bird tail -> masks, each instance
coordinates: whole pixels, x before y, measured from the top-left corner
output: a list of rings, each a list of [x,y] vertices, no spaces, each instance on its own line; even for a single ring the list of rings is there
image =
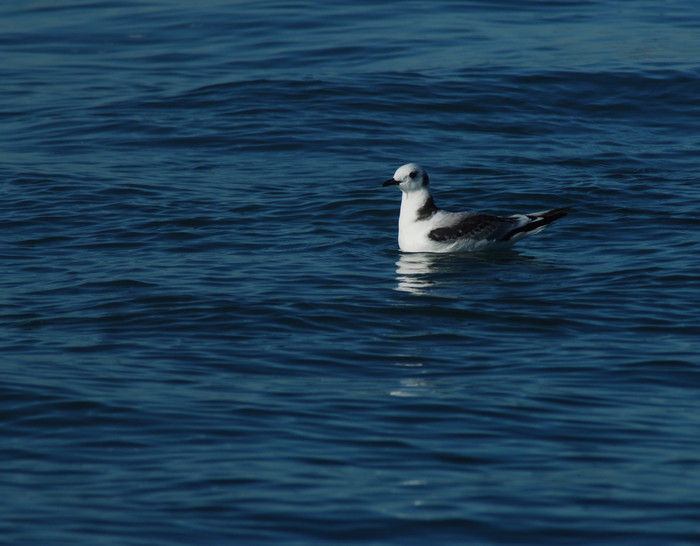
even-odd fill
[[[567,215],[567,214],[572,207],[569,206],[550,210],[527,214],[523,216],[528,219],[526,223],[507,232],[501,239],[501,241],[510,241],[515,236],[519,235],[516,239],[520,239],[526,236],[532,235],[541,231],[547,226],[553,222]]]

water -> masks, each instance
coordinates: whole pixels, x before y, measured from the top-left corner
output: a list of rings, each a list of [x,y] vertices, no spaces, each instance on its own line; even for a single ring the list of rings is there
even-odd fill
[[[212,544],[696,544],[699,540],[700,432],[699,199],[697,177],[700,10],[693,2],[400,2],[310,3],[79,1],[64,4],[35,0],[0,7],[1,206],[4,230],[0,248],[0,304],[2,449],[0,535],[4,544],[139,545]],[[504,214],[573,205],[572,214],[508,252],[452,256],[402,255],[397,249],[398,191],[380,187],[399,165],[416,160],[429,171],[438,205]]]

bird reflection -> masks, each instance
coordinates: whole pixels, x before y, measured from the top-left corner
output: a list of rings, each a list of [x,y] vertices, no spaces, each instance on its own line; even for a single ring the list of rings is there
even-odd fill
[[[525,255],[511,249],[501,251],[484,253],[464,254],[412,253],[402,253],[396,264],[397,283],[396,290],[410,293],[416,295],[423,295],[431,293],[439,284],[461,284],[465,282],[465,270],[475,272],[495,264],[500,266],[507,265],[531,265],[536,264],[545,265],[545,263],[532,256]],[[477,273],[468,282],[475,283],[484,282]],[[491,281],[494,277],[488,276]]]
[[[397,269],[396,271],[398,284],[396,290],[403,291],[419,295],[426,294],[429,288],[435,285],[435,281],[431,277],[438,269],[437,262],[442,256],[436,254],[426,253],[403,253],[396,263]]]

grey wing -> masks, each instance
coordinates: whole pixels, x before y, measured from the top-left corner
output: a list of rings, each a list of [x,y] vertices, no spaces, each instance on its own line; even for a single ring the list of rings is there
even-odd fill
[[[451,241],[462,238],[466,238],[478,240],[499,240],[518,224],[518,220],[514,218],[507,218],[484,214],[475,214],[468,215],[460,220],[451,225],[434,229],[427,235],[430,239],[437,242],[442,242]]]

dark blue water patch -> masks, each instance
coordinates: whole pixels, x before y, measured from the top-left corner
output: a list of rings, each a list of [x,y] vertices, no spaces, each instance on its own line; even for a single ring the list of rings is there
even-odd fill
[[[323,103],[334,104],[335,95],[349,92],[347,85],[330,82],[290,82],[258,81],[245,84],[256,97],[277,96],[278,104],[274,111],[256,108],[230,112],[231,120],[244,131],[247,126],[261,134],[261,145],[277,142],[282,135],[290,151],[297,146],[324,146],[323,142],[314,137],[313,130],[331,122],[336,130],[362,131],[371,144],[372,135],[399,129],[393,137],[401,139],[419,112],[430,112],[432,119],[431,127],[468,132],[479,130],[507,134],[560,134],[560,125],[570,131],[599,134],[601,123],[636,115],[635,124],[642,120],[648,131],[655,131],[666,123],[673,123],[677,130],[677,120],[684,124],[689,110],[698,108],[695,94],[691,92],[695,78],[688,74],[679,74],[673,102],[668,101],[668,75],[647,77],[637,75],[593,74],[587,87],[574,73],[560,73],[534,79],[516,76],[512,86],[503,86],[500,80],[492,90],[485,89],[483,80],[478,82],[478,89],[460,83],[458,87],[446,83],[437,88],[432,82],[429,91],[420,83],[430,81],[427,77],[400,75],[400,83],[381,84],[386,75],[372,76],[372,86],[352,88],[353,94],[365,94],[368,111],[391,113],[392,125],[379,124],[374,121],[375,116],[366,120],[352,120],[328,110]],[[525,117],[525,122],[513,127],[512,109],[527,110],[529,104],[537,118],[537,126]],[[253,121],[274,113],[276,121],[274,132],[267,132],[265,124],[257,124]],[[225,104],[225,92],[239,91],[240,83],[215,87]],[[567,89],[568,83],[575,80],[577,96]],[[500,116],[509,116],[508,125],[498,125]],[[552,120],[552,130],[546,131],[548,118]],[[688,98],[678,104],[678,97],[684,95]],[[455,115],[465,117],[461,125]],[[443,127],[440,119],[449,115]],[[643,113],[652,108],[653,116]],[[249,142],[250,134],[242,133]],[[294,123],[285,130],[286,123]],[[611,93],[611,86],[618,88]]]
[[[190,8],[101,1],[54,8],[38,3],[3,10],[5,57],[0,109],[5,125],[2,205],[5,235],[0,248],[0,326],[3,342],[4,487],[13,501],[4,507],[1,530],[9,542],[92,544],[266,543],[523,543],[696,543],[698,318],[694,112],[698,110],[694,5],[547,2],[449,5],[261,6],[204,2]],[[380,185],[406,161],[419,161],[429,170],[437,204],[453,210],[473,209],[505,214],[574,205],[569,216],[508,252],[493,255],[429,256],[400,254],[396,242],[400,195]]]
[[[697,365],[679,360],[661,360],[642,361],[628,364],[611,370],[611,375],[617,381],[627,381],[655,386],[664,385],[675,388],[685,388],[697,385],[700,378]]]

